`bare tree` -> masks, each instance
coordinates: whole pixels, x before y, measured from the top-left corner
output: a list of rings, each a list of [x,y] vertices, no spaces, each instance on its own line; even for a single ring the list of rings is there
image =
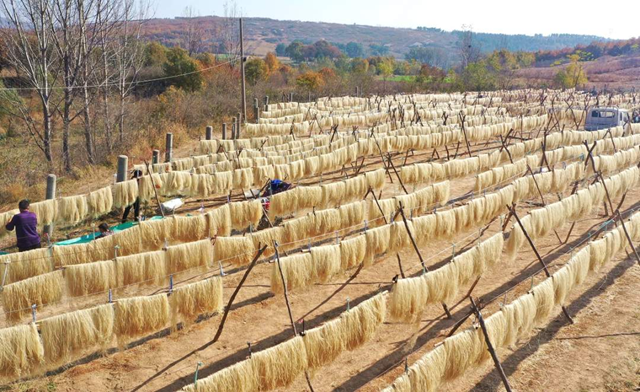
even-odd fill
[[[113,42],[114,47],[113,51],[114,55],[114,75],[117,80],[117,89],[119,102],[118,126],[120,143],[124,142],[126,106],[128,98],[134,88],[137,77],[143,65],[144,58],[143,54],[144,46],[140,38],[141,32],[145,18],[147,17],[149,7],[148,3],[141,2],[136,6],[135,0],[123,0],[122,5],[121,19],[114,34],[116,38]]]
[[[16,71],[36,94],[39,100],[42,117],[40,121],[33,117],[28,108],[18,100],[14,101],[15,107],[14,114],[20,116],[24,122],[28,133],[42,152],[49,163],[53,165],[52,144],[53,131],[52,126],[52,117],[55,110],[52,106],[52,86],[57,76],[55,66],[58,60],[57,54],[53,49],[53,37],[50,31],[51,19],[50,4],[48,0],[2,0],[2,15],[8,28],[0,29],[0,33],[5,47],[7,60]]]
[[[226,0],[223,5],[224,15],[221,20],[220,24],[217,28],[215,34],[218,38],[217,40],[222,43],[224,53],[229,57],[229,61],[234,65],[240,55],[240,42],[238,26],[238,19],[241,15],[236,2],[233,0]]]
[[[473,35],[472,26],[463,25],[458,43],[458,47],[460,52],[461,62],[461,66],[464,70],[470,63],[476,62],[480,57],[480,50],[475,44],[473,40]]]
[[[102,27],[95,20],[96,10],[102,8],[107,0],[56,0],[49,9],[51,16],[50,32],[53,38],[54,47],[60,59],[63,96],[61,106],[58,110],[62,118],[63,125],[62,134],[62,153],[64,170],[68,172],[72,170],[71,162],[70,131],[71,124],[84,110],[74,110],[74,100],[81,92],[88,93],[86,86],[89,80],[84,80],[85,72],[89,69],[85,66],[98,42],[98,29]],[[91,163],[95,162],[93,154],[91,129],[85,128],[85,144],[87,148],[88,158]]]
[[[206,31],[202,24],[196,18],[199,16],[197,11],[193,9],[193,7],[189,6],[184,9],[182,16],[186,19],[187,27],[187,31],[183,43],[183,48],[187,50],[190,57],[195,53],[203,52],[204,48],[204,42]]]

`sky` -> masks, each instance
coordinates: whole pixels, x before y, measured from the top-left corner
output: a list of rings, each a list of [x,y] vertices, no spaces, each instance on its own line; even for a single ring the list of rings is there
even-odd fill
[[[418,26],[434,27],[446,30],[460,29],[463,24],[469,26],[476,32],[515,34],[537,34],[568,33],[600,36],[617,39],[624,39],[640,36],[640,0],[597,1],[593,0],[532,0],[527,2],[516,0],[435,0],[429,1],[417,0],[235,0],[244,17],[265,17],[283,20],[318,21],[348,24],[414,28]],[[191,6],[195,15],[224,15],[223,5],[226,0],[152,0],[155,5],[155,17],[168,18],[184,15],[185,7]]]

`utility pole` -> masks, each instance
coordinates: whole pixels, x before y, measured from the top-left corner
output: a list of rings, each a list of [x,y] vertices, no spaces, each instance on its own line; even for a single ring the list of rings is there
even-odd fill
[[[243,32],[243,23],[242,18],[239,18],[239,24],[240,32],[239,30],[240,44],[240,50],[241,64],[240,62],[241,70],[241,108],[242,118],[246,120],[247,117],[246,112],[246,100],[245,77],[245,57],[244,53]],[[240,124],[237,125],[240,127]]]

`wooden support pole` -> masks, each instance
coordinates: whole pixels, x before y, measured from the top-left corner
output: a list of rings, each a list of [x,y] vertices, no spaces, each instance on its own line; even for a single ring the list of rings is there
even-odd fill
[[[160,151],[156,149],[152,151],[152,165],[154,165],[160,163]]]
[[[119,157],[118,155],[116,182],[122,182],[126,180],[127,179],[128,163],[128,157],[125,155],[120,155]],[[54,194],[55,192],[55,186],[54,188]]]
[[[405,276],[402,265],[400,255],[399,257],[399,253],[396,253],[396,255],[398,263],[400,274],[403,279],[405,278]]]
[[[501,378],[505,388],[506,392],[511,392],[512,390],[510,386],[501,364],[497,355],[494,349],[490,340],[489,335],[486,328],[483,317],[480,311],[477,307],[472,297],[470,299],[474,313],[475,313],[481,327],[487,347],[488,351],[489,351],[494,362],[494,364]]]
[[[171,133],[167,133],[166,136],[166,141],[165,158],[165,162],[171,162],[172,160],[173,146],[173,134]]]
[[[46,195],[46,199],[49,200],[55,199],[57,178],[55,174],[50,174],[47,176]],[[51,240],[51,236],[53,231],[53,225],[45,225],[43,229],[43,233]],[[120,157],[118,163],[118,175],[120,170]],[[126,162],[125,164],[125,178],[126,176]],[[8,264],[6,268],[8,270]]]
[[[411,242],[413,247],[419,258],[421,265],[425,271],[429,271],[426,265],[412,233],[408,224],[403,208],[402,202],[400,202],[399,211],[404,223],[406,230]],[[443,301],[441,304],[447,316],[451,320],[452,316],[446,304]]]
[[[222,140],[225,140],[227,136],[227,124],[225,123],[222,124],[222,129],[221,136]]]
[[[527,165],[527,169],[531,176],[541,199],[543,206],[547,207],[546,206],[546,201],[545,201],[543,193],[542,193],[536,178],[532,170],[529,165]],[[555,234],[560,244],[562,244],[563,243],[556,229],[554,227],[553,231]]]
[[[552,277],[548,269],[546,264],[540,255],[531,238],[521,222],[518,216],[515,211],[514,207],[510,206],[507,206],[516,220],[524,235],[535,254],[543,268],[544,271],[547,277]],[[564,306],[562,306],[562,310],[564,314],[570,323],[572,324],[575,323]]]
[[[388,163],[392,168],[405,194],[407,194],[409,193],[404,185],[396,168],[392,161],[391,155],[389,152],[387,155]]]
[[[243,276],[238,285],[230,297],[219,326],[217,331],[212,341],[208,345],[215,343],[219,338],[221,334],[226,320],[229,312],[237,295],[247,278],[249,274],[253,268],[256,264],[259,258],[267,248],[267,245],[265,245],[259,249],[256,255],[245,272]],[[202,349],[206,347],[202,347]]]
[[[155,199],[158,205],[158,209],[159,209],[162,216],[164,218],[165,216],[161,203],[160,203],[157,191],[149,163],[146,161],[143,162],[145,163],[147,170],[147,172],[150,177],[152,185],[154,192]]]
[[[389,223],[387,218],[379,203],[379,201],[371,187],[370,187],[368,192],[372,192],[371,193],[378,208],[385,223],[386,224],[388,224]]]
[[[388,167],[385,162],[383,155],[383,153],[375,135],[373,135],[373,138],[378,149],[381,160],[387,174],[391,183],[393,183],[393,180]]]
[[[246,60],[244,54],[243,29],[243,19],[239,17],[239,30],[240,52],[240,57],[241,79],[241,115],[240,117],[246,121],[247,116],[246,105],[246,94],[245,71],[245,62]],[[239,137],[240,129],[239,123],[236,132],[237,137]]]
[[[468,140],[465,124],[465,122],[466,116],[462,116],[462,130],[464,137],[467,149],[469,156],[470,157],[472,156],[470,148],[470,144]]]
[[[259,123],[260,115],[260,111],[259,102],[258,98],[255,98],[254,101],[254,108],[253,106],[254,112],[254,119],[256,124]]]
[[[208,140],[212,140],[213,138],[213,127],[211,126],[206,126],[205,131],[205,139]]]
[[[293,317],[287,291],[286,283],[282,269],[279,256],[278,245],[277,241],[274,241],[274,246],[277,266],[279,271],[280,276],[282,280],[283,287],[283,291],[286,304],[294,338],[298,335],[296,326]],[[305,375],[307,383],[309,387],[312,392],[314,391],[313,387],[310,381],[310,378],[307,371],[305,369]]]

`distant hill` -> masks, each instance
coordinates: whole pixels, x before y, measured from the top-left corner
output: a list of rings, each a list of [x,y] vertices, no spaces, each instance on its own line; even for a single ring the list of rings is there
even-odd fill
[[[360,43],[366,48],[371,44],[388,46],[390,55],[401,58],[413,47],[431,47],[451,51],[455,50],[460,32],[421,27],[414,29],[316,22],[284,21],[265,18],[244,18],[247,53],[261,56],[272,50],[280,43],[288,44],[296,39],[308,44],[320,40],[343,44],[350,42]],[[513,50],[535,51],[542,50],[556,50],[579,45],[587,45],[594,41],[608,41],[608,39],[596,36],[557,34],[547,36],[537,35],[532,36],[478,33],[474,36],[482,51],[487,52],[502,48]],[[205,50],[211,51],[219,45],[218,33],[223,28],[224,19],[215,15],[195,18],[153,19],[145,24],[145,38],[157,40],[168,46],[178,45],[183,42],[190,24],[194,22],[205,32]]]
[[[580,62],[587,74],[589,81],[585,89],[595,88],[599,90],[640,90],[640,52],[618,56],[603,56],[591,61]],[[568,64],[562,64],[554,66],[541,66],[522,69],[516,72],[516,77],[525,83],[530,83],[534,85],[538,85],[545,84],[552,87],[555,74]]]

